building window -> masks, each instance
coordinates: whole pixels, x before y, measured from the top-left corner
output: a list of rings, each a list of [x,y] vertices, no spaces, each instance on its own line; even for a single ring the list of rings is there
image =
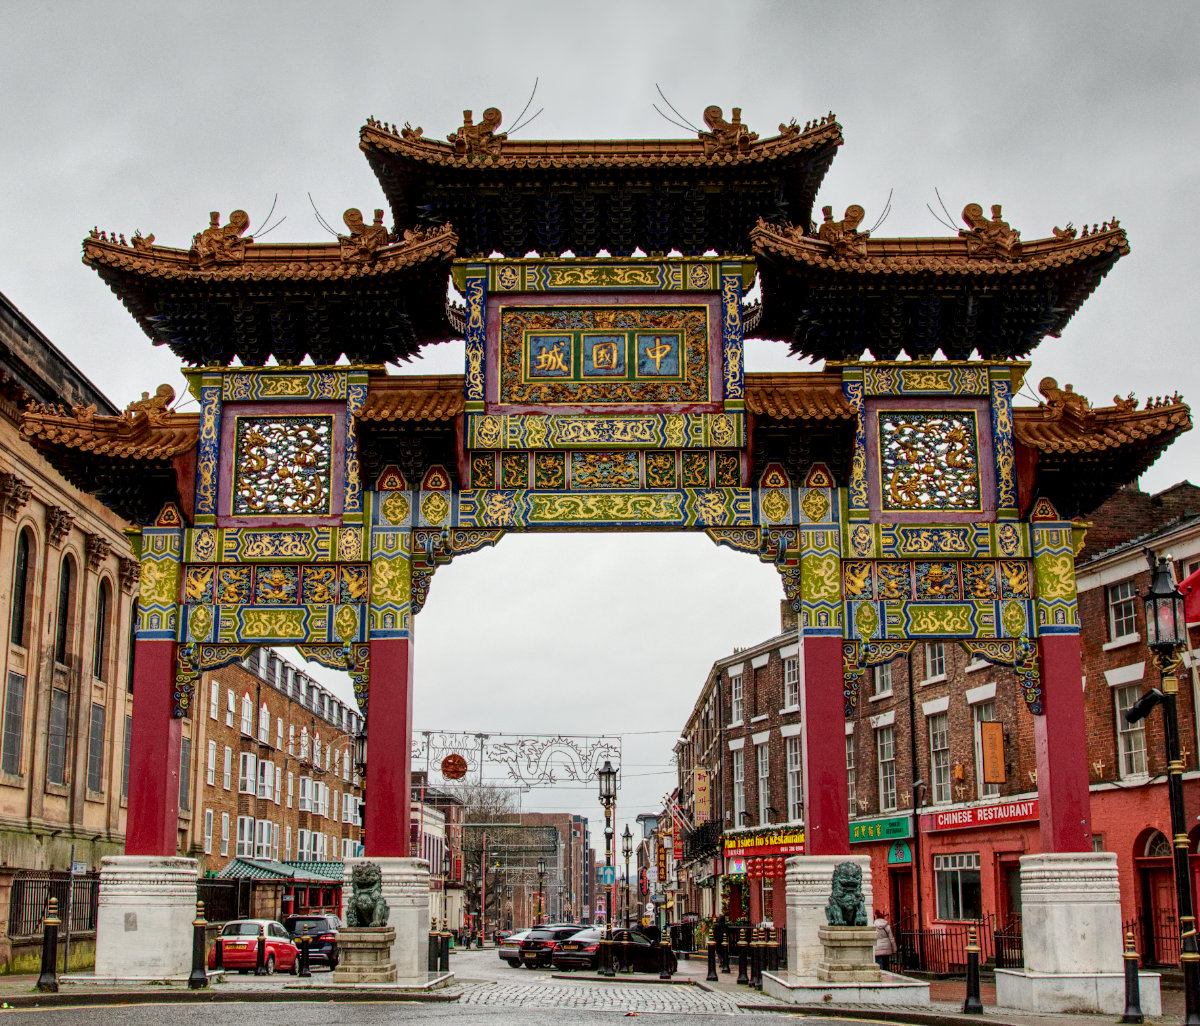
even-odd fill
[[[983,778],[983,756],[981,723],[996,721],[995,704],[994,700],[977,704],[973,708],[975,760],[976,771],[977,793],[980,798],[999,795],[1001,786],[997,783],[984,783]]]
[[[255,845],[254,852],[256,858],[271,858],[271,846],[272,824],[265,820],[258,820],[255,824]]]
[[[1145,720],[1134,723],[1127,722],[1124,713],[1141,698],[1143,692],[1140,682],[1116,688],[1115,693],[1117,721],[1119,774],[1123,777],[1140,776],[1147,774],[1145,731]]]
[[[731,753],[733,766],[733,806],[734,826],[735,830],[740,826],[742,814],[745,809],[744,782],[744,752],[740,749]]]
[[[26,678],[22,674],[8,672],[4,712],[2,747],[0,745],[0,770],[7,774],[16,775],[20,773],[23,739],[23,720]]]
[[[253,817],[245,816],[237,816],[237,831],[236,856],[252,857],[254,849],[254,837],[255,821]]]
[[[302,812],[307,811],[311,811],[311,788],[312,782],[311,778],[301,776],[299,780],[299,789],[298,810]]]
[[[248,693],[244,693],[241,704],[240,731],[244,736],[253,737],[253,707],[251,699]]]
[[[273,848],[272,857],[278,862],[280,854],[280,827],[278,823],[272,824],[273,842],[272,846]]]
[[[891,694],[893,689],[892,680],[892,664],[889,662],[874,667],[874,695],[879,696]]]
[[[254,795],[256,782],[256,756],[252,753],[241,753],[239,763],[239,793]]]
[[[288,730],[288,753],[291,757],[295,755],[295,730],[294,725],[289,725]]]
[[[217,753],[217,742],[211,739],[208,743],[207,754],[206,777],[206,782],[208,786],[214,786],[215,782]]]
[[[934,803],[945,803],[951,801],[951,782],[948,714],[944,712],[932,715],[928,719],[930,747],[930,760],[932,784],[932,798]]]
[[[32,552],[32,543],[30,530],[26,528],[19,533],[16,548],[11,596],[12,607],[10,617],[10,643],[24,647],[25,629],[27,621],[28,585]]]
[[[256,796],[263,799],[270,799],[272,793],[273,783],[273,767],[271,763],[265,760],[258,762],[258,776]]]
[[[259,725],[258,738],[261,743],[265,744],[269,744],[270,740],[270,727],[271,717],[265,702],[260,706],[259,717]]]
[[[232,755],[232,750],[230,746],[225,746],[224,751],[223,778],[223,788],[230,791],[231,785]]]
[[[181,739],[180,762],[179,793],[179,808],[180,812],[190,810],[190,761],[191,739],[185,737]]]
[[[731,723],[740,723],[743,719],[743,679],[740,674],[730,678],[731,692]]]
[[[878,770],[878,798],[880,811],[894,811],[897,807],[894,727],[890,725],[876,729],[876,739]]]
[[[801,769],[801,737],[788,737],[786,741],[786,758],[788,817],[789,821],[799,821],[803,815],[803,793]]]
[[[282,766],[274,766],[274,789],[273,800],[276,805],[280,804],[282,783]]]
[[[937,901],[937,918],[943,920],[974,920],[982,918],[980,859],[978,853],[934,855],[935,886]]]
[[[103,704],[93,703],[90,710],[89,739],[87,762],[87,788],[95,793],[103,789],[104,736],[105,726],[105,708]]]
[[[942,677],[946,675],[945,643],[937,642],[925,643],[925,658],[926,680]]]
[[[289,772],[287,776],[287,788],[286,807],[290,809],[292,807],[294,790],[294,777],[292,772]]]
[[[304,862],[308,857],[308,845],[309,831],[302,828],[298,830],[297,839],[297,859]]]
[[[1108,587],[1108,602],[1109,632],[1111,642],[1136,636],[1137,632],[1136,612],[1137,600],[1135,583],[1132,579]]]
[[[849,815],[853,817],[857,811],[856,779],[855,760],[854,738],[852,734],[846,736],[846,772],[847,770]]]
[[[93,668],[92,673],[94,678],[103,681],[107,680],[109,621],[109,615],[111,588],[107,580],[101,580],[98,587],[93,650]]]
[[[125,719],[122,774],[122,789],[121,794],[122,798],[127,799],[129,790],[132,723],[132,717],[127,715]]]
[[[281,751],[283,747],[283,729],[284,725],[282,716],[277,719],[276,738],[275,747]]]
[[[784,708],[795,708],[799,706],[799,662],[798,657],[788,657],[783,660],[784,692]]]
[[[221,856],[228,856],[229,851],[230,817],[228,812],[223,812],[221,818],[222,822],[221,833],[221,841],[220,852]]]
[[[770,816],[768,810],[770,804],[769,789],[769,745],[765,743],[756,746],[758,817],[759,824],[764,825],[770,822]]]
[[[291,859],[292,835],[292,828],[289,824],[285,829],[285,838],[284,857],[285,861]]]
[[[219,714],[219,700],[220,686],[218,682],[212,681],[210,688],[210,718],[217,721]]]
[[[227,705],[225,721],[227,727],[233,727],[235,708],[235,696],[231,687],[227,691]]]
[[[204,820],[203,849],[205,854],[211,854],[212,850],[214,815],[213,809],[207,808],[204,815]]]
[[[69,696],[67,691],[53,688],[51,697],[47,746],[47,761],[46,778],[49,783],[61,785],[65,783],[66,748],[68,723]]]
[[[56,662],[68,666],[71,655],[70,647],[71,635],[71,618],[73,603],[73,562],[68,556],[62,560],[59,584],[54,654]]]

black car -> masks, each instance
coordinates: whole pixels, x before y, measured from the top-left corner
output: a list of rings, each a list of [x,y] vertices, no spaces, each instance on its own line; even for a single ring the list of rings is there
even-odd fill
[[[309,960],[311,964],[325,964],[332,970],[337,966],[339,959],[337,940],[340,923],[337,917],[331,914],[311,914],[290,916],[285,919],[283,925],[298,946],[306,928],[309,939]]]
[[[550,924],[532,928],[523,940],[519,941],[520,962],[528,968],[547,967],[553,965],[553,957],[563,942],[581,931],[582,926],[574,924]]]
[[[662,967],[662,948],[639,930],[619,928],[612,931],[614,965],[619,971],[630,967],[636,972],[660,972]],[[600,943],[606,933],[603,927],[582,930],[559,945],[552,958],[554,967],[562,970],[585,969],[594,970],[598,968]],[[678,966],[674,952],[667,949],[668,970],[674,972]]]

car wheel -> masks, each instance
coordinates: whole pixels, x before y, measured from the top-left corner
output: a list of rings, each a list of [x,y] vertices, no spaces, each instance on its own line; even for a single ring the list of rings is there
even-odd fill
[[[299,970],[299,956],[294,957],[289,970],[290,975],[294,976],[298,976]]]
[[[339,963],[339,959],[335,957],[331,959],[328,963],[329,971],[331,972],[335,970]]]
[[[269,976],[274,974],[275,970],[275,956],[271,953],[267,958],[265,964],[265,973]]]

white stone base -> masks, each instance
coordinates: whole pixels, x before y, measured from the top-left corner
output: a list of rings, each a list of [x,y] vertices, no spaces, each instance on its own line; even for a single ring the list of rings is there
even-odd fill
[[[382,894],[389,908],[388,926],[395,928],[396,934],[391,953],[391,961],[396,965],[398,985],[424,986],[428,977],[428,935],[430,920],[429,864],[426,860],[411,858],[366,856],[344,859],[342,922],[346,923],[346,908],[352,893],[352,874],[354,866],[360,863],[373,863],[380,867],[382,875]]]
[[[786,891],[788,946],[788,975],[798,979],[815,978],[824,953],[823,946],[818,936],[818,929],[826,925],[825,908],[830,896],[833,872],[838,864],[849,861],[861,867],[864,899],[869,923],[873,918],[873,895],[871,881],[870,857],[857,855],[803,855],[790,857],[786,864]]]
[[[363,990],[418,993],[439,989],[450,985],[456,976],[453,972],[439,973],[430,973],[426,972],[422,981],[401,983],[362,983],[346,984],[334,982],[330,983],[325,979],[308,980],[284,983],[284,990],[316,989],[321,991],[334,990],[343,990],[348,991]]]
[[[104,856],[101,861],[94,977],[137,981],[160,981],[189,976],[191,969],[193,926],[196,908],[197,863],[194,859],[171,856]]]
[[[996,969],[995,976],[997,1006],[1046,1013],[1090,1013],[1121,1014],[1125,1007],[1124,974],[1106,973],[1075,974],[1063,973],[1040,973],[1024,970]],[[1160,973],[1139,971],[1141,1008],[1145,1016],[1161,1016]]]
[[[883,971],[878,983],[826,983],[814,977],[777,976],[764,971],[762,990],[764,994],[789,1004],[845,1006],[849,1005],[930,1006],[929,983]]]

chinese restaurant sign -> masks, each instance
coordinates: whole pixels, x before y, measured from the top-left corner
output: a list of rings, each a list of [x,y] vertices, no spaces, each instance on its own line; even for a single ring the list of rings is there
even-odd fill
[[[1028,800],[950,810],[922,816],[922,827],[927,831],[940,831],[971,828],[1035,820],[1039,818],[1038,799]]]

